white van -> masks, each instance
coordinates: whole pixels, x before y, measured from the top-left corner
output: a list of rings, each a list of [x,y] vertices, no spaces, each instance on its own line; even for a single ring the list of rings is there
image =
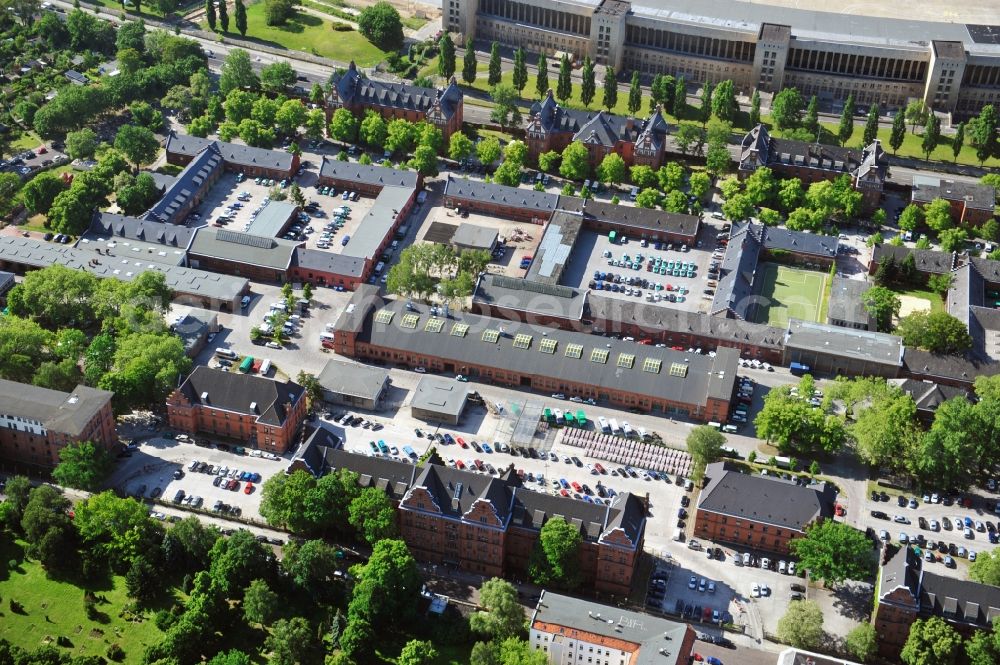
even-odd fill
[[[612,433],[617,434],[621,433],[621,429],[615,419],[611,419],[609,422]]]
[[[383,270],[386,264],[382,261],[380,261],[376,264],[374,272],[379,275]]]
[[[628,422],[623,421],[622,425],[622,429],[626,437],[630,437],[634,435],[634,431]]]
[[[598,421],[600,425],[601,430],[606,433],[610,432],[611,430],[608,420],[604,416],[599,416]]]
[[[230,360],[234,360],[238,357],[236,353],[230,349],[224,348],[220,348],[215,351],[216,356]]]
[[[321,342],[325,341],[334,342],[334,335],[329,332],[323,332],[319,335]]]
[[[673,539],[676,542],[682,542],[684,537],[682,529],[676,528],[674,532]]]
[[[641,439],[645,439],[649,436],[647,431],[643,428],[641,427],[637,429],[637,433],[638,435]]]
[[[262,376],[266,376],[269,372],[271,368],[271,363],[270,359],[264,359],[259,370],[259,374]]]

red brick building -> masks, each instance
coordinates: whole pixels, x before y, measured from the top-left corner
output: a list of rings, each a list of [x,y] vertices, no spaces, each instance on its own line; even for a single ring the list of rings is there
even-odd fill
[[[233,372],[224,372],[199,365],[167,399],[168,420],[171,427],[190,433],[201,433],[226,439],[240,441],[242,445],[281,454],[292,446],[306,413],[306,401],[303,388],[294,382],[281,382],[261,377]]]
[[[414,123],[425,121],[441,129],[446,145],[452,133],[461,130],[463,119],[464,96],[454,76],[445,89],[423,88],[410,85],[368,79],[359,72],[356,64],[352,61],[345,72],[333,75],[326,103],[328,124],[335,110],[344,107],[361,120],[368,110],[376,112],[388,121],[394,119],[404,119]]]
[[[705,474],[707,481],[697,502],[694,536],[712,541],[729,543],[782,555],[789,553],[788,541],[803,536],[809,524],[833,516],[835,491],[831,486],[824,484],[805,487],[776,477],[744,473],[721,462],[708,465]]]
[[[487,576],[527,578],[529,559],[536,546],[540,530],[546,521],[558,515],[580,529],[582,540],[579,552],[579,571],[583,580],[582,587],[619,596],[627,595],[641,554],[646,520],[645,505],[636,497],[627,493],[620,494],[609,507],[533,491],[523,485],[511,467],[501,472],[499,477],[450,468],[431,460],[419,467],[383,458],[373,458],[347,452],[323,443],[324,436],[317,431],[289,467],[289,473],[301,468],[319,476],[344,467],[358,473],[363,486],[383,489],[396,505],[400,535],[417,559]]]
[[[978,226],[993,217],[996,201],[996,191],[994,187],[977,183],[946,180],[933,176],[914,176],[911,197],[912,204],[923,207],[937,199],[942,199],[949,203],[952,217],[956,223],[971,226]]]
[[[280,180],[293,177],[300,165],[300,157],[284,151],[261,148],[169,132],[165,144],[167,162],[174,165],[185,166],[204,150],[208,149],[220,156],[225,170],[237,173],[244,173],[248,178],[262,176]]]
[[[118,443],[112,404],[113,393],[80,385],[68,393],[0,379],[0,458],[11,462],[18,467],[22,466],[50,469],[59,463],[59,452],[64,446],[84,441],[90,441],[109,450]]]

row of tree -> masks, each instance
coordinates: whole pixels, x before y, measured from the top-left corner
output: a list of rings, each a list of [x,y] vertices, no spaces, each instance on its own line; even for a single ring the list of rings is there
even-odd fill
[[[447,245],[432,243],[423,243],[405,248],[402,252],[399,261],[389,270],[386,287],[389,292],[408,297],[426,298],[434,293],[449,302],[466,298],[472,294],[478,277],[492,259],[488,250],[465,250],[459,253]]]

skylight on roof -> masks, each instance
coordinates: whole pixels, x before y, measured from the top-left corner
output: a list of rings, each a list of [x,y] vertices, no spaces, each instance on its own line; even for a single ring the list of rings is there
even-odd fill
[[[499,331],[494,329],[486,329],[482,334],[482,340],[486,342],[493,343],[497,343],[499,336]]]
[[[419,319],[419,315],[417,314],[410,313],[403,316],[401,322],[401,327],[411,329],[416,329]]]
[[[459,337],[465,337],[469,329],[469,325],[464,323],[456,323],[453,327],[451,331],[451,335]]]
[[[642,371],[658,374],[662,366],[662,362],[660,359],[650,358],[646,358],[643,363]]]
[[[527,349],[530,347],[532,339],[533,339],[531,335],[523,334],[517,334],[514,339],[513,344],[513,348],[523,349]]]
[[[439,333],[443,328],[445,322],[443,318],[431,317],[425,325],[425,331],[430,332]]]
[[[672,363],[669,372],[670,376],[681,377],[686,377],[688,369],[687,365],[683,363]]]
[[[578,359],[582,357],[583,345],[579,344],[568,344],[566,347],[565,356]]]
[[[378,311],[375,315],[374,319],[376,323],[385,324],[389,324],[393,318],[395,313],[393,310],[383,309]]]
[[[592,350],[590,361],[603,364],[607,362],[609,355],[609,351],[606,349],[596,348]]]
[[[539,350],[544,353],[555,354],[557,347],[557,341],[553,339],[549,338],[544,338],[540,341]]]
[[[619,367],[628,368],[632,368],[634,365],[635,355],[622,353],[618,356],[617,365]]]

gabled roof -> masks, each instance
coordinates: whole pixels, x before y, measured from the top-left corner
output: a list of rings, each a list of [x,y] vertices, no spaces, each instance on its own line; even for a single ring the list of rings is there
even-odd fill
[[[928,203],[938,198],[963,203],[967,208],[993,211],[996,201],[996,192],[994,187],[979,183],[948,180],[933,176],[915,175],[912,179],[913,183],[911,197],[912,201],[918,203]]]
[[[540,133],[561,132],[574,134],[594,116],[594,112],[566,108],[558,104],[554,97],[551,88],[542,100],[534,103],[530,109],[526,128],[526,132]]]
[[[348,277],[359,277],[363,275],[365,262],[364,258],[347,256],[343,254],[308,248],[301,246],[294,249],[290,267],[297,267],[306,271],[310,270]]]
[[[355,182],[383,187],[388,186],[415,188],[418,183],[418,174],[414,171],[386,167],[374,164],[365,165],[355,162],[347,162],[336,160],[324,155],[320,169],[320,176],[338,180]]]
[[[900,547],[897,552],[888,558],[880,570],[879,601],[886,602],[890,596],[895,596],[894,602],[914,606],[918,603],[920,581],[918,560],[914,552],[908,547]],[[903,591],[902,598],[897,594],[899,590]]]
[[[817,519],[831,517],[836,493],[832,487],[823,483],[804,487],[794,482],[775,477],[741,472],[723,462],[715,462],[706,468],[705,475],[708,481],[699,498],[698,510],[795,530],[802,532],[806,526]]]
[[[108,404],[115,393],[79,385],[70,393],[63,392],[26,384],[0,379],[0,412],[6,417],[18,417],[42,423],[46,430],[72,437],[80,436],[94,417]]]
[[[209,144],[194,156],[165,191],[161,199],[154,204],[143,216],[148,219],[165,223],[176,223],[180,221],[179,216],[185,206],[191,199],[200,197],[208,188],[215,172],[224,167],[223,159],[217,146]]]
[[[121,238],[141,241],[145,243],[162,245],[173,248],[187,249],[195,234],[195,229],[180,225],[168,224],[149,219],[136,218],[99,211],[95,211],[89,228],[84,237],[93,236]]]
[[[860,151],[853,149],[817,143],[775,138],[771,136],[763,125],[757,125],[746,134],[741,142],[740,165],[741,170],[753,170],[759,167],[781,166],[813,169],[835,174],[848,174],[863,179],[874,177],[878,180],[884,180],[887,170],[888,162],[885,152],[877,140]]]
[[[304,389],[293,381],[281,382],[257,376],[235,372],[225,372],[198,365],[179,387],[180,392],[193,404],[240,414],[256,416],[259,422],[274,426],[284,426],[290,408],[303,396]]]
[[[583,205],[584,216],[620,226],[624,230],[635,229],[641,232],[647,230],[666,232],[693,237],[697,235],[700,224],[700,217],[693,215],[667,212],[660,210],[612,204],[608,201],[599,201],[595,199],[587,199]]]
[[[449,174],[445,185],[444,196],[463,200],[478,201],[499,206],[505,206],[522,210],[529,210],[547,218],[557,207],[560,195],[524,188],[507,186],[498,184],[453,177]]]
[[[938,380],[958,382],[971,386],[977,376],[992,376],[1000,374],[1000,363],[988,358],[983,358],[936,354],[911,347],[906,347],[903,356],[903,369],[906,374]]]
[[[620,142],[634,142],[639,133],[638,126],[634,118],[614,115],[601,110],[582,125],[573,137],[573,141],[580,141],[585,144],[598,145],[608,148],[613,148]]]
[[[328,360],[317,378],[318,382],[323,389],[338,394],[355,396],[373,400],[377,399],[389,381],[389,375],[386,369],[353,362],[338,357]]]
[[[557,209],[552,215],[543,232],[526,275],[528,281],[551,286],[558,285],[567,264],[571,259],[572,252],[583,224],[583,215]]]
[[[720,274],[710,313],[714,316],[726,313],[740,320],[746,320],[752,303],[753,285],[762,244],[761,232],[762,228],[751,224],[740,227],[734,227],[720,267]]]
[[[884,180],[888,167],[888,159],[880,141],[877,139],[863,149],[860,163],[853,173],[854,176],[860,180],[869,179]]]
[[[969,393],[966,389],[941,384],[927,380],[904,379],[893,381],[901,390],[912,397],[919,411],[934,412],[943,402],[955,397],[968,397]]]
[[[830,322],[844,322],[850,324],[862,324],[865,329],[872,329],[872,318],[865,307],[862,298],[863,294],[872,286],[865,281],[835,276],[832,283],[828,309],[828,318]]]
[[[427,113],[432,107],[439,105],[442,114],[446,119],[453,116],[463,99],[463,94],[453,76],[446,89],[441,90],[370,79],[361,75],[355,63],[351,61],[347,69],[331,76],[330,83],[340,101],[345,105],[356,104],[406,110]]]
[[[299,243],[292,241],[209,227],[199,227],[189,251],[191,255],[207,257],[250,265],[283,270],[287,270],[291,263],[291,258]]]
[[[185,135],[171,131],[167,136],[165,147],[168,154],[173,153],[192,157],[211,145],[218,151],[225,163],[237,166],[271,169],[290,172],[292,167],[294,156],[284,151],[261,148]]]
[[[954,253],[949,253],[932,250],[912,249],[905,246],[897,246],[886,243],[874,247],[872,258],[873,263],[879,263],[889,257],[893,257],[899,265],[908,254],[913,254],[916,268],[919,272],[935,274],[941,274],[949,272],[958,265],[958,255]]]
[[[797,349],[812,353],[814,352],[897,367],[901,367],[904,349],[901,337],[888,334],[799,320],[793,318],[788,321],[785,338],[785,346],[789,349]]]

